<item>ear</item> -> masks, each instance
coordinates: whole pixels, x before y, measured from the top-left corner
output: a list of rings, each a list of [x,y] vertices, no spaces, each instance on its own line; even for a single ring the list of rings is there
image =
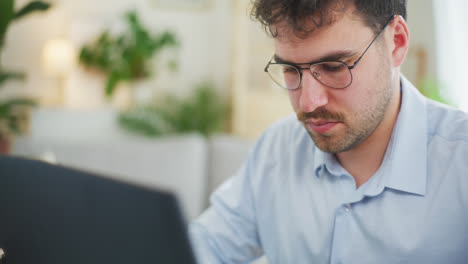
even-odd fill
[[[408,52],[409,48],[409,43],[410,37],[408,27],[404,18],[400,16],[396,16],[392,22],[389,26],[389,44],[390,42],[389,48],[391,52],[392,58],[392,65],[395,67],[399,67],[404,61]]]

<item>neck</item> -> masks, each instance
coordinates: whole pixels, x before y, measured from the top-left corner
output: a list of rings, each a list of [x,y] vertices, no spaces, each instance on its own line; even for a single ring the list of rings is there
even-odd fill
[[[348,151],[336,154],[336,157],[340,163],[353,177],[356,183],[357,188],[366,182],[375,174],[382,164],[386,150],[392,134],[393,128],[397,119],[400,107],[401,98],[401,94],[399,86],[400,82],[398,80],[398,89],[396,89],[391,102],[383,120],[373,133],[368,138],[352,149]]]

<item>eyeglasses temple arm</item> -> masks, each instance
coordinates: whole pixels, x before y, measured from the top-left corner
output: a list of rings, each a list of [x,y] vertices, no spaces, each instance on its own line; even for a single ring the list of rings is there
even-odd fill
[[[378,38],[386,28],[393,20],[396,16],[397,15],[392,15],[392,16],[385,24],[382,29],[374,38],[370,43],[365,50],[361,55],[354,63],[353,65],[347,67],[350,69],[352,69],[356,67],[362,58],[366,53],[372,45]]]
[[[274,57],[274,54],[270,60],[269,60],[264,69],[265,72],[268,72],[268,68],[270,64]]]

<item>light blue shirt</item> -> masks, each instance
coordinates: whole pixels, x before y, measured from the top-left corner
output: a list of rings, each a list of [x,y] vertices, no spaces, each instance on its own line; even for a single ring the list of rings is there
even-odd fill
[[[293,116],[274,125],[266,131],[256,144],[245,163],[236,175],[223,184],[211,197],[211,207],[190,225],[191,238],[200,264],[229,263],[247,263],[265,254],[270,264],[330,263],[335,264],[392,263],[468,263],[468,114],[425,99],[406,79],[402,78],[402,105],[383,163],[370,180],[356,189],[354,179],[342,168],[333,155],[319,151],[301,123]]]

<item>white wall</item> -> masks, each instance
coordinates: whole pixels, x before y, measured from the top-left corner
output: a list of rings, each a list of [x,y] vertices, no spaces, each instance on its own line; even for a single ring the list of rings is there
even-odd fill
[[[467,13],[468,9],[468,2],[465,0],[454,0],[448,1],[434,0],[434,6],[436,21],[435,31],[437,36],[437,50],[436,54],[438,58],[437,71],[438,69],[440,84],[446,89],[448,98],[460,108],[468,113],[468,91],[466,83],[466,73],[468,69],[467,60],[468,62],[468,36],[466,28],[468,21]]]
[[[5,68],[24,70],[28,75],[28,80],[24,83],[10,83],[0,94],[4,95],[21,90],[38,96],[46,96],[57,85],[56,81],[45,74],[42,66],[41,53],[45,43],[48,39],[59,38],[71,39],[77,46],[105,28],[112,28],[118,31],[122,26],[122,16],[127,10],[136,9],[144,23],[150,28],[158,32],[168,29],[173,30],[177,35],[182,45],[179,54],[179,71],[177,75],[172,75],[155,83],[162,90],[174,90],[178,93],[185,93],[191,89],[195,83],[208,79],[214,81],[217,87],[223,91],[227,91],[229,85],[232,20],[231,0],[209,0],[210,6],[205,8],[180,10],[156,7],[155,0],[57,0],[53,9],[42,15],[35,15],[18,22],[12,26],[7,37],[6,49],[3,55],[2,61]]]
[[[435,77],[437,74],[436,64],[437,65],[435,36],[434,29],[434,13],[431,1],[427,0],[408,0],[408,16],[407,20],[410,32],[410,50],[407,59],[402,68],[403,73],[414,83],[418,81],[417,70],[418,65],[417,48],[422,47],[426,51],[427,61],[425,75]]]

